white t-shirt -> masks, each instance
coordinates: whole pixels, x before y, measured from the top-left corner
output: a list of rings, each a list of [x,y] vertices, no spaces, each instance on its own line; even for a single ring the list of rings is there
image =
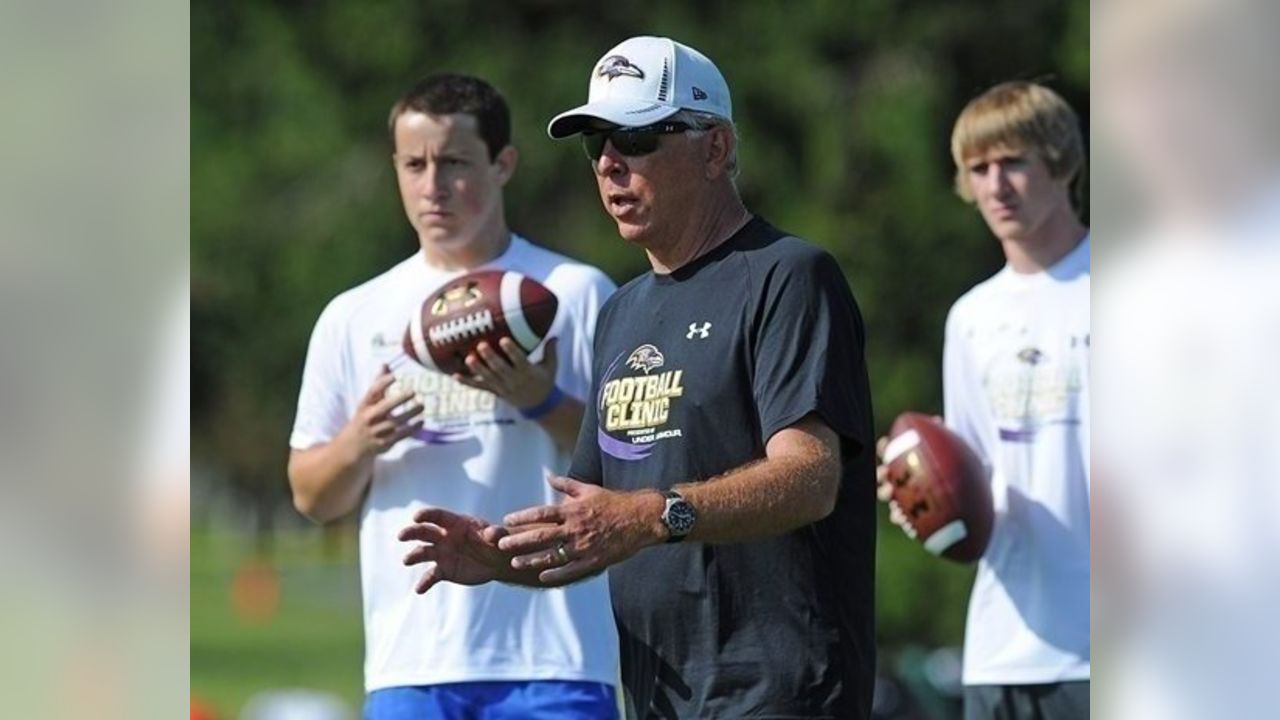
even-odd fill
[[[990,470],[996,520],[988,549],[979,564],[969,604],[964,652],[963,682],[968,685],[1049,683],[1090,677],[1090,438],[1089,411],[1090,291],[1090,245],[1088,237],[1047,272],[1020,275],[1007,266],[957,300],[947,319],[943,375],[946,423],[976,450]]]
[[[396,539],[418,509],[431,505],[497,522],[513,510],[560,501],[545,476],[567,471],[569,456],[558,452],[550,435],[495,395],[460,385],[447,376],[425,370],[404,356],[400,344],[410,316],[433,291],[461,273],[436,270],[418,253],[379,276],[336,297],[321,314],[310,342],[291,445],[300,450],[330,441],[348,421],[384,363],[390,363],[400,385],[414,388],[424,407],[425,431],[392,447],[377,459],[360,520],[360,550],[366,644],[365,689],[471,681],[558,679],[617,682],[617,638],[605,574],[562,589],[540,590],[495,583],[471,587],[442,582],[422,597],[412,591],[424,566],[405,567],[401,561],[412,546]],[[513,235],[509,249],[499,258],[477,269],[512,269],[544,284],[559,298],[558,314],[548,336],[558,338],[558,386],[579,401],[589,395],[593,336],[598,310],[616,287],[602,272],[541,248]]]

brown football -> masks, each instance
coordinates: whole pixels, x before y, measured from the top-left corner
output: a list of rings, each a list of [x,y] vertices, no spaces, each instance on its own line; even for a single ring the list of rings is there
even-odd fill
[[[892,500],[912,526],[908,532],[930,552],[958,562],[970,563],[978,560],[984,552],[990,538],[994,517],[990,485],[983,463],[963,440],[932,418],[921,413],[907,412],[900,415],[892,425],[882,461],[888,469],[888,481],[893,485]]]
[[[540,283],[514,271],[486,270],[470,273],[450,281],[429,296],[411,318],[402,341],[403,350],[411,358],[426,368],[448,374],[468,374],[464,360],[482,340],[501,352],[498,342],[502,337],[510,337],[527,353],[532,353],[546,336],[555,318],[558,306],[557,296]]]

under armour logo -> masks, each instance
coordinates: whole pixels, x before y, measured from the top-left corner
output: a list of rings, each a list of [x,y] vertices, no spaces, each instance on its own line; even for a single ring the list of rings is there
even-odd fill
[[[712,326],[711,322],[703,322],[700,328],[697,323],[690,323],[688,332],[686,335],[686,339],[694,339],[695,335],[700,339],[705,339],[709,336],[709,332]]]

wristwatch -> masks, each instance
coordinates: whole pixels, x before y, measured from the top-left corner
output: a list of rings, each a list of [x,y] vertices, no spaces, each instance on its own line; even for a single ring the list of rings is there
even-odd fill
[[[669,536],[666,542],[671,543],[682,541],[692,530],[697,520],[697,510],[678,492],[673,489],[662,492],[665,499],[665,507],[661,516],[662,523],[669,530]]]

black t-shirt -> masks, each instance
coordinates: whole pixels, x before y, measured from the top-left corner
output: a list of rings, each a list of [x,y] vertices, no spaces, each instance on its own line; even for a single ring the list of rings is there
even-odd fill
[[[570,476],[617,490],[666,489],[678,483],[704,481],[764,457],[766,442],[775,433],[814,412],[842,437],[842,481],[836,509],[828,518],[782,535],[740,544],[673,543],[649,548],[608,570],[621,643],[623,680],[641,717],[868,718],[874,670],[874,472],[871,405],[863,353],[864,331],[858,307],[836,262],[830,255],[755,218],[723,245],[669,275],[646,274],[622,287],[603,307],[596,332],[593,388]]]

